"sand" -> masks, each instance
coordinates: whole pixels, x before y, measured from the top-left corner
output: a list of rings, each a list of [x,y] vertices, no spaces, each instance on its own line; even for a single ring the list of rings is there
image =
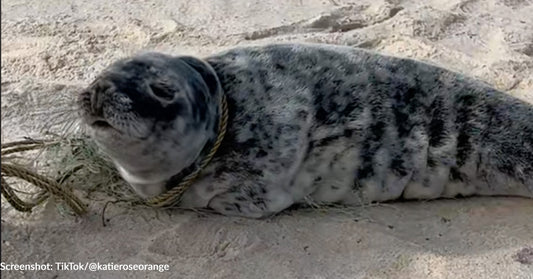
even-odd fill
[[[43,128],[60,129],[57,114],[71,110],[68,105],[78,91],[89,83],[99,71],[116,59],[147,50],[204,56],[236,45],[264,44],[274,42],[317,42],[358,46],[397,56],[415,58],[473,76],[522,99],[533,103],[533,2],[529,0],[377,0],[373,1],[313,0],[273,0],[255,1],[235,0],[161,1],[93,0],[2,0],[2,56],[1,60],[2,142],[38,134]],[[129,209],[116,205],[109,205],[106,214],[107,226],[103,226],[101,218],[103,203],[92,202],[89,215],[79,218],[62,214],[51,205],[30,215],[17,213],[3,200],[2,205],[1,236],[2,262],[22,264],[32,263],[85,262],[128,264],[168,264],[171,271],[104,272],[54,271],[32,272],[2,272],[3,278],[516,278],[533,278],[533,257],[528,247],[533,249],[533,201],[519,198],[470,198],[470,199],[399,203],[339,210],[295,210],[264,220],[253,220],[185,212],[172,212],[147,209]]]

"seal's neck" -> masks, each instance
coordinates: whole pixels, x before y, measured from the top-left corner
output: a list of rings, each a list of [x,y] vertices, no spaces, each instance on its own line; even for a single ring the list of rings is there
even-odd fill
[[[224,94],[220,92],[220,99],[216,114],[216,120],[213,126],[208,129],[209,137],[206,143],[193,163],[183,169],[175,175],[174,175],[166,182],[165,187],[167,191],[177,186],[184,180],[196,172],[200,172],[211,160],[222,143],[226,132],[228,117],[228,108],[226,98]]]

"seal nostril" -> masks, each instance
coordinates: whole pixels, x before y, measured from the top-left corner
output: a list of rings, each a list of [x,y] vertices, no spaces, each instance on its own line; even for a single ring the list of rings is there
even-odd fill
[[[172,91],[168,88],[164,86],[157,84],[151,84],[149,85],[151,90],[155,96],[165,101],[171,101],[174,99],[174,95]]]
[[[91,109],[91,96],[89,91],[84,91],[78,95],[77,104],[80,108],[86,111],[90,111]]]

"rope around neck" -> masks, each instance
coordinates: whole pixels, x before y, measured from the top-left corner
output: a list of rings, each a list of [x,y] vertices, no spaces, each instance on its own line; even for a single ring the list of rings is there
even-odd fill
[[[219,122],[218,129],[218,136],[210,151],[200,164],[197,169],[188,175],[176,186],[164,193],[152,198],[145,200],[144,203],[152,207],[169,207],[175,205],[180,201],[183,194],[195,181],[201,172],[210,162],[220,146],[226,133],[228,118],[228,107],[225,94],[222,94],[220,105],[222,112]]]

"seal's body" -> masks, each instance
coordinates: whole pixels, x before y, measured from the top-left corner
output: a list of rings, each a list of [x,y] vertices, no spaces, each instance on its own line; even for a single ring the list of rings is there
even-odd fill
[[[354,48],[326,45],[288,44],[233,49],[202,60],[190,57],[174,57],[151,53],[120,61],[109,68],[80,96],[82,111],[96,141],[114,160],[123,177],[145,197],[157,195],[169,188],[182,173],[198,164],[216,137],[220,111],[219,100],[224,93],[229,105],[229,122],[223,143],[213,160],[182,198],[181,207],[210,207],[225,215],[260,217],[276,213],[296,203],[304,202],[357,204],[398,199],[423,199],[475,195],[511,195],[533,197],[533,106],[459,74],[413,60],[390,57]]]

